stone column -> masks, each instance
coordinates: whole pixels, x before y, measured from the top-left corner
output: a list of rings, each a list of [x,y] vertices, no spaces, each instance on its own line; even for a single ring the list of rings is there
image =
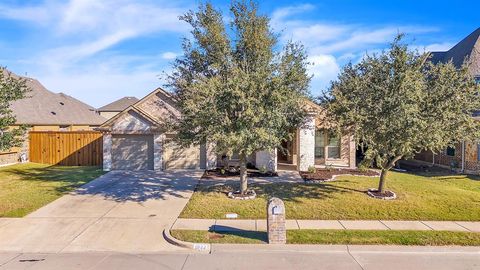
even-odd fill
[[[106,171],[110,171],[112,168],[112,135],[109,133],[105,133],[103,136],[103,170]]]
[[[298,135],[298,161],[297,166],[299,171],[307,171],[309,167],[315,165],[315,115],[310,113],[307,117],[306,121],[303,126],[299,128]]]
[[[215,149],[215,144],[211,142],[207,142],[206,145],[206,169],[208,170],[215,169],[217,166],[217,155]]]
[[[284,204],[282,200],[274,197],[269,200],[267,207],[267,220],[268,244],[286,244],[286,227],[285,208]]]
[[[351,169],[355,169],[356,167],[356,147],[355,140],[353,135],[352,135],[348,137],[350,138],[349,146],[349,166]]]
[[[154,165],[154,169],[155,171],[159,170],[163,170],[163,146],[165,135],[161,134],[154,134],[153,137]]]
[[[275,149],[271,151],[258,151],[254,154],[256,155],[255,160],[255,166],[259,169],[263,167],[267,169],[269,171],[276,172],[277,170],[277,149]]]

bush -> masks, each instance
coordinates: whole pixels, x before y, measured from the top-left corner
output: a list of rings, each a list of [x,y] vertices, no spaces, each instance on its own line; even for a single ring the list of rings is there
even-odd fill
[[[308,168],[308,172],[311,173],[315,173],[316,172],[316,168],[313,166],[309,166]]]

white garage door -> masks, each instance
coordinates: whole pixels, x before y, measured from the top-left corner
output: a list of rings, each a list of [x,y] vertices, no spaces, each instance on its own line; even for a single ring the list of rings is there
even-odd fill
[[[112,135],[112,169],[117,170],[153,170],[153,135]]]
[[[167,135],[165,146],[164,157],[164,161],[165,169],[195,169],[200,168],[200,146],[193,146],[185,148],[180,147],[179,145],[172,141],[172,137]]]

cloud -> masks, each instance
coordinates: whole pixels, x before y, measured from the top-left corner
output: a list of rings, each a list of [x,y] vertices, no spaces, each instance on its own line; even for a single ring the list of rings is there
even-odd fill
[[[161,55],[161,56],[163,59],[170,60],[175,59],[177,56],[177,54],[173,52],[166,52]]]
[[[336,59],[333,55],[321,54],[319,55],[313,55],[308,58],[308,60],[312,65],[310,66],[308,71],[310,75],[313,75],[312,81],[311,85],[313,94],[318,94],[328,86],[330,82],[336,78],[340,70],[340,67]]]
[[[455,45],[454,43],[446,42],[442,43],[436,43],[427,45],[423,47],[424,50],[428,52],[439,51],[447,51]]]

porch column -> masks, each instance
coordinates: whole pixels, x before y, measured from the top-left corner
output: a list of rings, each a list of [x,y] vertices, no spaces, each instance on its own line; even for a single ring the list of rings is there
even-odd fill
[[[349,142],[349,166],[351,169],[355,169],[356,167],[356,147],[355,140],[353,135],[352,135],[350,136],[349,137],[350,141]]]
[[[163,144],[165,135],[161,134],[154,134],[153,136],[153,140],[154,160],[154,170],[163,170]]]
[[[103,170],[106,171],[110,171],[112,168],[112,135],[109,133],[105,133],[103,136]]]
[[[215,151],[215,144],[211,142],[207,142],[206,145],[206,169],[208,170],[215,169],[217,166],[217,155]]]
[[[305,122],[303,126],[299,128],[298,133],[298,160],[297,167],[299,171],[307,171],[309,167],[315,165],[315,118],[316,114],[309,114],[307,117]]]
[[[256,155],[255,160],[255,166],[259,169],[263,167],[267,169],[269,171],[276,172],[277,170],[277,149],[275,149],[271,151],[258,151],[254,154]]]

